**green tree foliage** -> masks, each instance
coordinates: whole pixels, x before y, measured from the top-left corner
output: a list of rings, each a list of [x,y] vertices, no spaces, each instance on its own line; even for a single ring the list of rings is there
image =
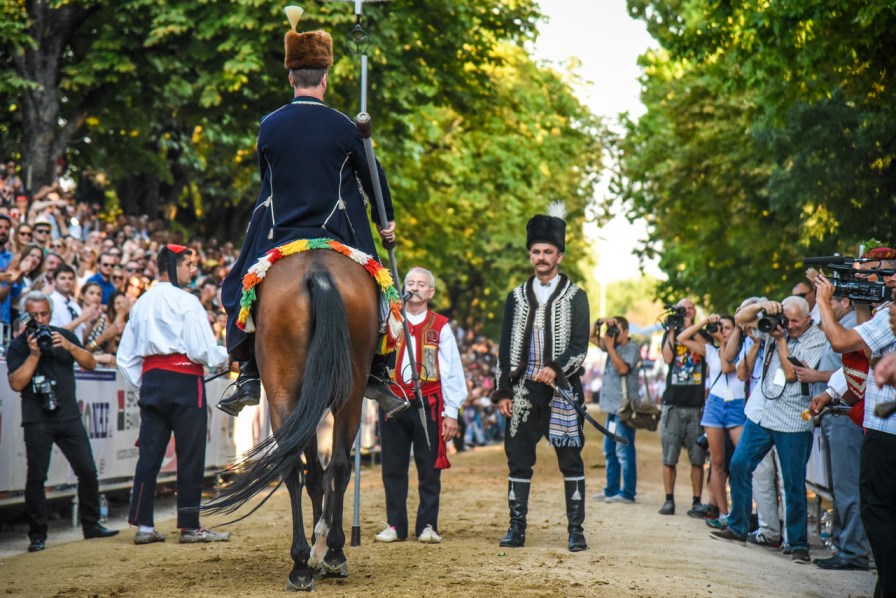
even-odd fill
[[[719,309],[731,308],[745,296],[761,293],[781,296],[801,275],[800,256],[834,252],[852,253],[858,240],[873,236],[893,240],[890,223],[896,214],[896,177],[893,169],[895,112],[893,97],[894,56],[889,50],[896,17],[891,2],[785,0],[773,3],[628,0],[630,14],[645,21],[661,49],[643,56],[646,115],[637,122],[626,122],[626,137],[619,142],[616,193],[628,204],[631,217],[645,216],[652,227],[644,255],[660,253],[660,264],[670,279],[660,287],[665,299],[687,294],[702,296]]]
[[[35,188],[52,180],[52,163],[65,156],[73,174],[84,179],[101,172],[126,213],[164,213],[195,233],[239,242],[257,193],[258,171],[254,148],[259,119],[292,98],[282,61],[286,20],[281,5],[247,0],[213,3],[196,0],[164,3],[141,0],[0,0],[0,97],[5,98],[0,120],[4,152],[21,152],[22,163],[33,168]],[[540,16],[534,0],[397,0],[364,5],[364,26],[369,32],[369,109],[374,119],[374,139],[399,208],[399,254],[403,268],[417,262],[434,270],[445,286],[439,303],[470,325],[491,324],[507,290],[529,272],[523,242],[526,220],[556,198],[564,200],[569,210],[570,252],[584,251],[579,235],[601,156],[599,124],[577,100],[562,75],[533,61],[523,49],[535,37]],[[360,58],[352,54],[346,33],[356,24],[350,3],[306,2],[300,30],[323,28],[333,33],[335,58],[327,102],[351,115],[360,108]]]

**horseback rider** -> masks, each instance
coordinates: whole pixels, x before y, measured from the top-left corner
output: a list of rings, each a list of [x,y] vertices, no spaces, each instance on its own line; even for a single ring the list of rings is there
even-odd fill
[[[366,162],[362,140],[352,119],[322,103],[328,84],[328,68],[333,65],[331,36],[323,31],[298,33],[295,28],[302,11],[297,7],[287,7],[291,28],[285,35],[285,65],[294,94],[293,101],[262,118],[257,143],[257,151],[262,184],[239,258],[223,282],[222,299],[228,315],[227,344],[231,359],[241,362],[236,392],[219,403],[217,407],[234,416],[246,405],[258,404],[260,397],[260,377],[254,353],[254,338],[237,327],[243,276],[259,257],[274,248],[296,239],[331,238],[373,256],[377,255],[365,207],[368,197],[374,197],[373,182]],[[387,357],[378,354],[374,358],[365,396],[376,400],[388,414],[393,415],[407,408],[409,402],[398,397],[388,388]],[[394,212],[385,174],[377,163],[377,173],[382,188],[388,226],[377,228],[383,243],[393,243],[395,238]],[[381,221],[374,201],[370,207],[373,222]]]

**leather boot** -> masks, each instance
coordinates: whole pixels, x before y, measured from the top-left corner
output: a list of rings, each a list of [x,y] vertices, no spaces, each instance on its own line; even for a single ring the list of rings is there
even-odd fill
[[[248,405],[258,405],[260,401],[261,389],[260,375],[254,355],[240,365],[240,373],[236,382],[236,391],[224,398],[217,404],[217,408],[232,416],[237,416],[241,409]]]
[[[387,416],[392,417],[405,410],[410,406],[410,402],[399,397],[391,390],[387,382],[389,379],[389,375],[386,363],[388,358],[378,354],[374,356],[364,396],[369,399],[375,400],[385,412]]]
[[[528,481],[523,482],[510,480],[508,483],[508,500],[510,515],[510,526],[506,534],[499,544],[500,547],[523,547],[525,543],[526,520],[528,509],[528,500],[531,483]]]
[[[583,526],[585,515],[585,483],[584,478],[580,479],[564,479],[569,538],[568,543],[568,551],[573,552],[583,551],[588,548],[584,535]]]

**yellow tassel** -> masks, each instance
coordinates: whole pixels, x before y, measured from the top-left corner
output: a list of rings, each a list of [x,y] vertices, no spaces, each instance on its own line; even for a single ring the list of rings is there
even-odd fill
[[[301,7],[293,5],[285,6],[284,10],[287,16],[290,23],[292,29],[295,31],[298,23],[304,11]]]

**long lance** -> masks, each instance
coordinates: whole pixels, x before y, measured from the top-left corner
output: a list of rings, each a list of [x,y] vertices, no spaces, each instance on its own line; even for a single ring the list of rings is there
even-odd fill
[[[370,171],[380,220],[380,226],[385,229],[388,225],[381,186],[371,138],[372,128],[372,123],[370,115],[364,111],[357,115],[355,122],[363,141],[368,167]],[[423,400],[418,369],[415,357],[411,348],[411,336],[404,304],[402,304],[403,330],[408,359],[412,377],[414,395],[418,402],[418,411],[426,438],[427,444],[431,451],[431,444],[428,432],[426,409]],[[400,280],[394,253],[395,242],[384,242],[383,246],[387,249],[395,287],[401,295]]]
[[[387,0],[341,0],[354,3],[355,26],[348,34],[348,41],[353,53],[359,55],[361,60],[361,73],[360,82],[361,86],[360,109],[362,113],[367,113],[367,51],[369,40],[367,33],[362,27],[362,11],[364,2],[382,2]],[[359,430],[355,440],[354,471],[354,510],[351,534],[351,547],[361,546],[360,511],[360,463],[361,441]],[[375,197],[381,218],[381,226],[386,227],[384,204],[373,152],[369,137],[370,133],[368,128],[368,135],[365,141],[365,150],[375,190]],[[414,390],[421,409],[421,420],[428,445],[431,448],[422,396],[419,385],[419,377],[412,352],[407,351],[413,367]],[[397,289],[399,286],[399,278],[392,247],[386,247],[389,252],[393,278]],[[410,347],[410,333],[406,320],[406,315],[402,305],[402,312],[405,322],[403,327],[406,341],[406,346]]]
[[[555,384],[550,384],[570,406],[571,405],[575,411],[591,424],[600,432],[614,441],[623,445],[629,445],[629,440],[612,432],[595,420],[587,411],[583,405],[579,405],[569,393]]]

